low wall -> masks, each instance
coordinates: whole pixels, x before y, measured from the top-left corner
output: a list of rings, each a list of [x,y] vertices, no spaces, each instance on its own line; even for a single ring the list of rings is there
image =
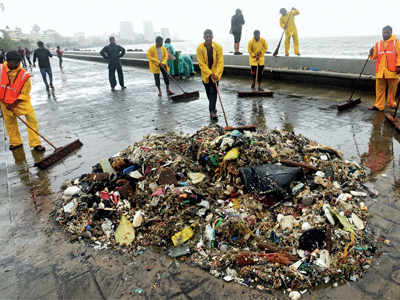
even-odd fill
[[[365,60],[359,59],[342,59],[328,58],[306,57],[275,57],[268,55],[265,58],[264,78],[274,80],[282,80],[299,83],[315,84],[332,86],[349,88],[353,87],[355,88],[373,91],[375,86],[375,61],[368,62],[360,80],[358,78]],[[249,76],[249,66],[248,55],[242,55],[238,56],[226,54],[224,58],[225,67],[224,74],[238,76]],[[147,67],[148,65],[146,53],[140,52],[127,52],[125,56],[121,59],[121,64],[140,67]],[[88,60],[92,61],[107,62],[96,52],[90,52],[78,51],[76,52],[67,52],[63,55],[68,58]],[[191,55],[196,69],[198,71],[198,64],[195,55]]]

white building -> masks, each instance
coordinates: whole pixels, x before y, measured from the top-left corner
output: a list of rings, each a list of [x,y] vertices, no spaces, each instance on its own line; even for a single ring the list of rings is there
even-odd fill
[[[153,25],[151,21],[144,21],[143,24],[143,28],[144,36],[145,40],[149,41],[153,41],[154,37],[155,39]]]
[[[119,37],[122,39],[133,40],[134,38],[134,32],[132,22],[126,21],[122,22],[120,22],[120,30]]]
[[[171,38],[170,32],[169,28],[161,28],[161,35],[164,39],[167,38]]]

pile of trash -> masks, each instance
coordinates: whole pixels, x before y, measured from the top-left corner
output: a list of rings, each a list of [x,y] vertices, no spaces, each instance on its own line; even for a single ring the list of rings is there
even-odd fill
[[[376,251],[374,240],[367,228],[368,209],[364,203],[369,194],[363,183],[366,179],[366,171],[356,163],[344,160],[341,153],[333,148],[321,145],[293,132],[274,130],[266,132],[236,131],[226,132],[216,124],[202,129],[191,135],[181,136],[173,133],[150,135],[109,159],[103,159],[88,173],[66,182],[60,195],[55,212],[56,221],[70,234],[72,240],[84,240],[98,249],[115,248],[134,255],[149,246],[161,250],[170,256],[194,264],[227,281],[233,281],[260,289],[306,289],[318,285],[359,279],[369,268]]]

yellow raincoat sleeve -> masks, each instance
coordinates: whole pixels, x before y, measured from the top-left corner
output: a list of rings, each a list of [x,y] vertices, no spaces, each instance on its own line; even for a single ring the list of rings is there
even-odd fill
[[[268,46],[267,42],[263,39],[262,38],[263,45],[263,49],[261,51],[263,55],[268,51]]]
[[[376,60],[377,58],[377,46],[376,43],[373,49],[375,50],[373,50],[373,54],[374,55],[370,56],[370,60]]]
[[[288,26],[289,27],[285,29],[289,29],[290,25],[289,23],[291,23],[295,21],[293,20],[290,22],[287,21],[290,17],[299,15],[300,13],[298,9],[294,9],[296,10],[292,10],[284,16],[283,15],[280,19],[280,25],[283,30],[285,26],[288,23]],[[294,24],[292,25],[293,27],[294,25]]]
[[[163,59],[161,63],[163,64],[167,64],[168,56],[168,52],[164,46],[162,46],[162,49]]]
[[[254,59],[256,56],[256,52],[254,50],[253,46],[254,42],[254,38],[250,40],[248,44],[248,52],[250,56],[250,57]]]
[[[31,99],[30,95],[31,89],[31,82],[30,77],[25,83],[18,98],[18,100],[26,101],[30,101]]]
[[[219,80],[221,79],[223,73],[224,67],[224,59],[222,47],[220,45],[216,45],[216,58],[217,60],[216,69],[214,73],[218,76]]]
[[[285,29],[286,21],[287,23],[287,18],[284,17],[286,16],[282,16],[280,19],[280,25],[282,29]]]
[[[211,76],[212,72],[210,68],[208,66],[208,60],[206,56],[206,53],[205,46],[202,44],[198,46],[197,51],[197,59],[202,76],[202,80],[207,83],[208,81],[209,76]]]
[[[158,60],[157,53],[155,49],[155,46],[151,46],[153,47],[150,47],[147,53],[147,56],[150,62],[156,64],[156,65],[160,64],[160,61]]]

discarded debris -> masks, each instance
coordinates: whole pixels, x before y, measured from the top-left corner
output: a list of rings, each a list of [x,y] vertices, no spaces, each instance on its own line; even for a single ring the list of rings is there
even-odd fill
[[[363,272],[368,270],[376,249],[375,240],[368,227],[368,209],[363,201],[367,202],[368,195],[362,185],[366,178],[366,171],[356,163],[343,160],[343,156],[338,150],[319,144],[293,132],[274,130],[266,132],[234,131],[227,132],[217,125],[203,128],[192,135],[180,136],[173,133],[150,135],[110,158],[95,165],[90,172],[66,182],[64,190],[60,195],[55,212],[56,221],[65,231],[98,249],[110,248],[119,249],[121,253],[134,254],[149,246],[162,250],[166,255],[195,264],[221,279],[236,282],[260,289],[291,289],[291,299],[298,299],[302,294],[292,290],[305,290],[320,284],[361,278]]]

